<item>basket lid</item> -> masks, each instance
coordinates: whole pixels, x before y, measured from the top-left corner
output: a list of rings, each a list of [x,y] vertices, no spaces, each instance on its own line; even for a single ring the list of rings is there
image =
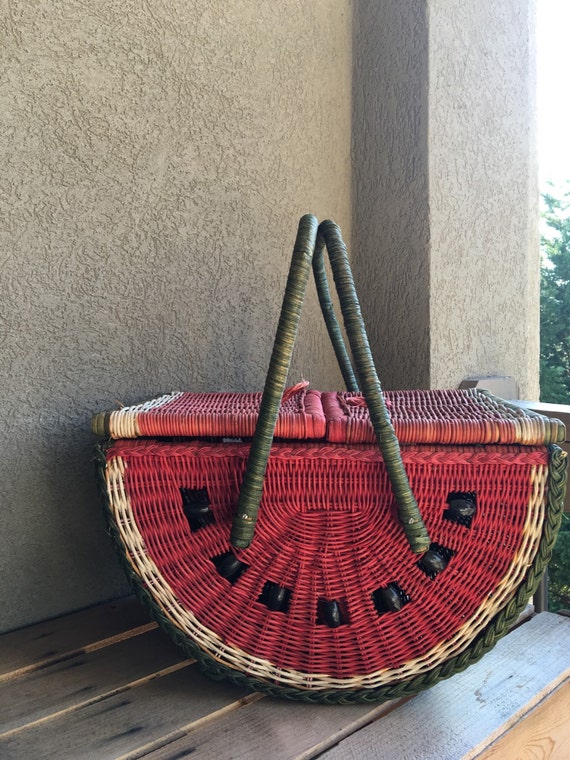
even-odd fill
[[[531,412],[494,396],[486,390],[468,389],[396,391],[384,391],[385,400],[397,438],[401,444],[512,444],[539,445],[565,441],[565,427],[561,421]],[[327,441],[337,443],[370,443],[376,440],[365,401],[360,393],[348,392],[324,392],[322,396],[322,402],[327,421]]]
[[[92,419],[92,428],[95,433],[116,439],[147,437],[247,438],[253,436],[258,416],[262,394],[258,392],[242,393],[208,392],[174,392],[140,404],[98,414]],[[326,422],[321,402],[321,392],[309,388],[306,381],[285,390],[281,405],[274,437],[294,440],[307,439],[321,439],[325,437]]]
[[[509,444],[540,445],[565,441],[565,425],[558,420],[541,415],[498,398],[484,390],[471,388],[458,390],[385,391],[384,396],[393,425],[400,444]],[[95,415],[92,422],[93,432],[115,439],[150,437],[249,438],[253,436],[261,402],[262,393],[188,392],[175,392],[135,405]],[[375,443],[375,437],[367,406],[362,394],[353,392],[321,392],[307,387],[308,383],[302,382],[286,390],[282,400],[275,433],[275,438],[293,440],[312,440],[325,439],[329,442],[350,444]]]

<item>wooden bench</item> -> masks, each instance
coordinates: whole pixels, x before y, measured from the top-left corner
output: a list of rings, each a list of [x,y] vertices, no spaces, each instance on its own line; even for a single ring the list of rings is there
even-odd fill
[[[415,760],[471,758],[570,758],[570,618],[550,613],[531,614],[476,665],[412,699],[379,705],[313,706],[276,700],[226,683],[210,681],[169,642],[134,599],[130,597],[0,636],[0,757],[4,760],[36,760],[42,758],[103,760],[145,758],[153,760],[178,760],[185,758],[268,760],[287,758]]]

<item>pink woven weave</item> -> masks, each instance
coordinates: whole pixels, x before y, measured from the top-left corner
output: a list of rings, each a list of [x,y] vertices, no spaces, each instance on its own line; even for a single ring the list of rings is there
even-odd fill
[[[450,390],[386,391],[384,397],[399,443],[437,444],[492,444],[496,443],[537,445],[551,440],[550,420],[536,415],[532,417],[519,410],[476,390]],[[361,394],[345,392],[324,392],[322,396],[322,404],[327,420],[327,440],[331,442],[348,443],[373,443],[375,438],[367,407]]]
[[[172,436],[203,437],[253,437],[261,400],[261,393],[185,393],[177,394],[164,404],[137,413],[137,423],[140,435],[146,437]],[[292,388],[282,401],[275,434],[275,438],[294,439],[319,439],[325,436],[325,419],[321,403],[321,392],[314,390],[307,390],[304,384]]]

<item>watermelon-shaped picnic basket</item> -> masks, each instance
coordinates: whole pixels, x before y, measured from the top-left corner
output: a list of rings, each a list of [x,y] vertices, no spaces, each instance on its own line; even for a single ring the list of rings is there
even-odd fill
[[[345,247],[338,226],[306,216],[301,219],[264,393],[175,393],[94,417],[93,429],[106,440],[99,446],[100,475],[110,530],[133,586],[164,630],[214,678],[226,677],[279,697],[331,703],[382,700],[414,694],[478,661],[509,628],[535,591],[548,562],[561,519],[567,459],[556,443],[565,439],[563,425],[477,390],[382,391],[371,355]],[[302,383],[286,389],[288,370],[311,268],[315,276],[320,303],[347,389],[339,392],[319,392]],[[352,358],[348,354],[332,305],[323,261],[328,251]]]

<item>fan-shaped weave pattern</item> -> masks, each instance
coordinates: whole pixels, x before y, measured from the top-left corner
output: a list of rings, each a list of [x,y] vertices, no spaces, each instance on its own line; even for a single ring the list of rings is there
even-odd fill
[[[456,447],[404,446],[403,460],[432,540],[448,553],[448,565],[432,579],[419,565],[397,522],[382,460],[375,446],[274,445],[268,466],[259,520],[253,545],[237,554],[243,571],[233,582],[220,574],[217,559],[229,552],[229,527],[248,453],[247,444],[161,443],[150,441],[120,441],[107,452],[106,480],[110,509],[125,553],[137,578],[175,627],[217,662],[265,682],[298,689],[371,689],[419,676],[463,650],[514,596],[537,552],[544,524],[549,457],[546,447],[514,446]],[[184,513],[181,489],[206,492],[212,522],[193,529]],[[454,492],[475,493],[477,509],[469,526],[446,520],[447,499]],[[378,611],[373,593],[395,583],[407,600],[399,611]],[[271,610],[263,598],[268,582],[287,590],[287,609]],[[326,601],[337,601],[342,623],[331,628],[318,611]]]

